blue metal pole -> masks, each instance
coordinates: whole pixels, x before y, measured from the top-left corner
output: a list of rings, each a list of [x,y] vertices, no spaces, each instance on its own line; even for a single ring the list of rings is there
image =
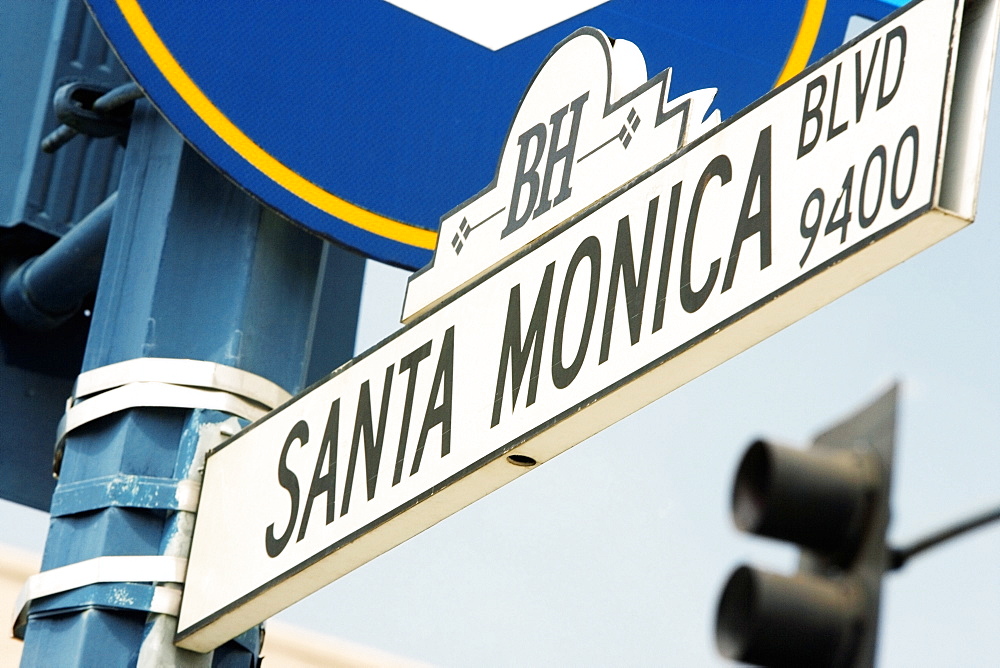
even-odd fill
[[[267,378],[293,393],[352,354],[363,260],[325,244],[260,206],[203,161],[147,103],[136,106],[83,366],[84,371],[139,357],[198,359],[236,367]],[[26,629],[22,666],[208,665],[206,656],[173,649],[161,615],[148,613],[141,596],[121,597],[122,586],[96,584],[45,597],[32,603]],[[150,479],[180,479],[189,474],[202,428],[230,416],[200,409],[137,407],[107,415],[68,434],[53,506],[60,495],[110,476],[130,475]],[[176,551],[178,534],[184,532],[183,512],[113,504],[52,517],[42,565],[43,571],[107,555],[156,555]],[[260,634],[255,630],[215,651],[214,665],[256,666]],[[333,302],[335,314],[319,306]]]

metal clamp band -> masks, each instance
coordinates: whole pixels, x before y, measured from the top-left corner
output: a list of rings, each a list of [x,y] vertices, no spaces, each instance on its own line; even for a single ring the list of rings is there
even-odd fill
[[[119,473],[94,479],[62,484],[57,487],[53,495],[50,511],[51,517],[60,517],[110,507],[124,507],[196,512],[200,491],[200,484],[193,480],[181,480]]]
[[[32,617],[42,617],[91,608],[141,611],[176,616],[179,610],[182,590],[174,587],[145,584],[116,582],[91,584],[43,599],[34,600],[29,608]],[[14,620],[13,636],[22,639],[27,623],[27,614],[21,614]],[[27,608],[22,608],[21,612],[26,613]]]
[[[143,407],[196,408],[219,410],[253,421],[264,415],[268,409],[260,405],[224,391],[195,388],[156,382],[133,382],[102,393],[70,406],[60,421],[57,432],[57,445],[61,443],[69,432],[91,421],[126,409]]]
[[[184,583],[188,559],[172,556],[154,555],[150,556],[103,556],[48,570],[29,577],[18,596],[14,610],[13,627],[17,628],[25,623],[29,603],[34,600],[100,583]],[[153,598],[161,608],[169,607],[172,595],[165,593]],[[177,597],[179,604],[179,591]]]
[[[158,407],[220,410],[251,421],[257,420],[269,410],[287,401],[291,395],[273,382],[243,370],[211,362],[168,358],[138,358],[83,372],[77,379],[65,413],[58,426],[53,469],[57,475],[60,467],[65,438],[69,432],[91,421],[129,408]]]
[[[137,358],[93,369],[80,374],[75,382],[73,396],[74,402],[87,396],[136,382],[156,382],[224,391],[250,400],[272,409],[287,401],[292,396],[278,385],[265,378],[237,368],[207,361],[167,358]]]

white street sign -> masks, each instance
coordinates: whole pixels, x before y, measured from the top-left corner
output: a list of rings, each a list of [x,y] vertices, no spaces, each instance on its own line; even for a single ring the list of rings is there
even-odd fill
[[[913,4],[744,111],[697,137],[657,165],[641,165],[604,198],[572,180],[584,150],[572,153],[570,137],[599,136],[588,127],[571,132],[572,122],[626,124],[639,142],[645,126],[631,127],[630,104],[654,87],[614,94],[610,76],[589,94],[600,112],[587,121],[580,91],[560,89],[547,101],[532,87],[508,137],[494,185],[447,216],[433,268],[414,279],[432,282],[409,325],[213,451],[207,461],[179,623],[178,645],[205,652],[359,566],[966,225],[974,215],[989,82],[996,39],[996,2],[975,3],[963,22],[961,1],[926,0]],[[491,196],[513,208],[458,241],[485,243],[472,266],[456,266],[453,290],[435,272],[462,255],[451,241],[463,218]],[[559,192],[588,201],[538,236],[526,212],[558,210]],[[583,30],[561,44],[547,62],[587,60],[558,58],[558,50],[601,48],[611,69],[610,44],[595,31]],[[666,95],[636,115],[654,131],[653,117],[671,107]],[[627,151],[606,157],[605,171],[614,175]],[[520,235],[527,244],[511,255],[504,248]],[[569,80],[544,68],[535,79]],[[556,157],[542,150],[544,134],[552,140]]]

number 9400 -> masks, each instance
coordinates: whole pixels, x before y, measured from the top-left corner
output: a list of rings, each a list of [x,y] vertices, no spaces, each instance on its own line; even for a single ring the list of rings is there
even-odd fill
[[[913,189],[918,161],[919,138],[918,129],[911,125],[901,136],[897,144],[890,169],[887,151],[884,145],[879,145],[870,153],[864,166],[860,181],[857,201],[858,223],[862,229],[868,228],[875,220],[881,209],[887,188],[886,180],[889,175],[888,193],[892,209],[899,209],[905,204]],[[823,233],[824,237],[840,230],[840,244],[846,241],[848,224],[853,220],[854,187],[855,165],[851,165],[845,175],[840,192],[830,212]],[[826,197],[822,188],[816,188],[808,196],[803,207],[800,220],[800,234],[808,242],[805,252],[799,263],[803,267],[816,242],[824,215]],[[905,152],[904,163],[901,170],[900,158],[904,153],[904,148],[909,148]]]

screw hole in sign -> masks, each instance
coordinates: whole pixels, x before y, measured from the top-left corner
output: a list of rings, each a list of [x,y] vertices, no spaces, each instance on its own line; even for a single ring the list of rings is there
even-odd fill
[[[536,465],[537,461],[533,458],[525,455],[514,454],[508,456],[507,459],[510,463],[518,466],[529,467]]]

